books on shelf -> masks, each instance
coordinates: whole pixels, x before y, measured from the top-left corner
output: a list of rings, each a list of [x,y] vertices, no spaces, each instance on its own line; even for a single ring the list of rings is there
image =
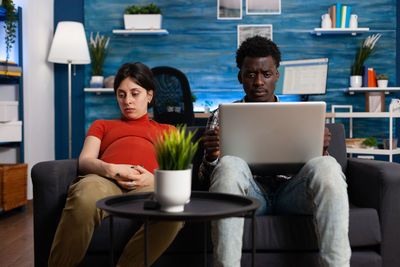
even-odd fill
[[[1,60],[0,61],[0,75],[13,76],[21,76],[22,70],[22,69],[16,62],[8,61],[9,62]]]
[[[341,9],[341,4],[342,3],[338,2],[335,4],[336,8],[336,28],[341,28],[341,13],[342,7]]]
[[[349,28],[350,17],[351,13],[351,6],[349,5],[343,5],[339,2],[337,2],[337,3],[329,7],[329,13],[331,18],[332,24],[332,28]]]
[[[329,13],[331,18],[332,24],[332,28],[336,28],[336,5],[332,5],[329,9]]]

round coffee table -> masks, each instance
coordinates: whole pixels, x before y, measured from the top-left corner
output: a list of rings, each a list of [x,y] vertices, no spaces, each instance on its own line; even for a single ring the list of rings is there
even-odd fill
[[[252,217],[252,266],[255,266],[255,211],[262,204],[259,200],[254,198],[235,195],[202,191],[192,191],[190,201],[186,206],[183,212],[173,213],[163,212],[158,209],[153,199],[154,193],[127,194],[108,197],[98,201],[96,205],[99,208],[106,211],[110,214],[110,266],[115,266],[113,260],[113,216],[138,219],[144,222],[145,238],[145,266],[148,266],[148,222],[151,220],[174,221],[208,221],[230,217]],[[206,257],[207,249],[205,241],[205,267],[207,264]]]

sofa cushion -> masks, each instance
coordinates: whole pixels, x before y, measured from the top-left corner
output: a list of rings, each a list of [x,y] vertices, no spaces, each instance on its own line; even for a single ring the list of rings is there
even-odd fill
[[[316,250],[318,249],[316,236],[312,216],[297,215],[293,216],[269,215],[271,216],[256,216],[256,248],[264,250],[277,250],[281,251],[288,250]],[[349,236],[351,248],[377,245],[381,242],[380,227],[377,210],[368,208],[359,208],[352,206],[350,210]],[[247,218],[245,223],[244,242],[243,249],[251,249],[251,220]]]

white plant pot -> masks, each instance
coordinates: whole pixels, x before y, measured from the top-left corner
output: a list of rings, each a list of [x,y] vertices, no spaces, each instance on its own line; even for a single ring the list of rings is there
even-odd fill
[[[139,29],[143,30],[146,29],[150,30],[151,29],[161,29],[162,19],[162,15],[160,14],[139,14],[135,15],[131,14],[124,14],[124,19],[125,29],[130,30],[134,30]]]
[[[377,80],[377,84],[379,88],[387,88],[388,84],[388,80]]]
[[[166,107],[167,111],[168,112],[174,112],[174,107],[172,106],[168,106]]]
[[[155,181],[154,189],[156,201],[160,204],[160,210],[167,212],[182,212],[184,209],[184,205],[190,201],[191,191],[192,169],[182,170],[162,170],[156,169],[154,177]]]
[[[103,86],[104,77],[102,76],[92,76],[90,82],[90,87],[93,88],[102,88]]]
[[[181,110],[182,109],[178,106],[175,106],[174,109],[175,112],[179,113]]]
[[[351,76],[350,77],[350,87],[361,87],[362,85],[362,76],[360,75],[353,75]]]

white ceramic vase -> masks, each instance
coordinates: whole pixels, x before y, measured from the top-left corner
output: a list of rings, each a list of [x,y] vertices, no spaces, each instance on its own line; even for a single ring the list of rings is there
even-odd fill
[[[160,205],[160,210],[166,212],[182,212],[184,209],[184,205],[190,201],[191,189],[192,173],[192,169],[182,170],[162,170],[156,169],[154,177],[155,181],[154,190],[156,200]]]
[[[104,77],[102,76],[92,76],[90,82],[90,87],[93,88],[102,88],[103,86]]]
[[[387,88],[388,84],[388,80],[377,80],[377,84],[379,88]]]
[[[350,87],[361,87],[362,85],[362,76],[360,75],[353,75],[351,76],[350,77]]]

